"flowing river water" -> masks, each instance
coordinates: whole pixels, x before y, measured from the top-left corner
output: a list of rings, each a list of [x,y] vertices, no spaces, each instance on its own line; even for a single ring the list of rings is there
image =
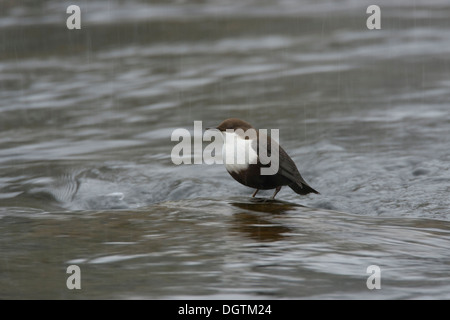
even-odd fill
[[[368,1],[217,1],[81,1],[81,30],[66,29],[67,9],[71,1],[48,1],[31,2],[0,1],[0,298],[5,299],[134,299],[317,299],[395,299],[450,298],[450,6],[449,1],[376,1],[381,9],[381,30],[369,30],[366,25]],[[235,182],[221,165],[173,165],[171,133],[179,127],[192,131],[195,120],[211,127],[230,117],[244,118],[258,128],[279,129],[280,143],[297,164],[305,180],[322,194],[301,196],[284,187],[273,202],[268,199],[273,191],[260,192],[257,199],[250,198],[253,190]],[[69,265],[81,268],[81,290],[66,288]],[[368,289],[368,266],[378,265],[381,289]]]

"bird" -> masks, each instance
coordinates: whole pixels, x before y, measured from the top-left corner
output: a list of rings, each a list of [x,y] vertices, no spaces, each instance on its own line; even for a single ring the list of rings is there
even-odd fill
[[[319,192],[312,188],[302,177],[295,163],[282,147],[278,145],[273,138],[256,129],[249,123],[243,120],[236,118],[229,118],[220,123],[215,129],[219,130],[224,138],[224,142],[222,152],[226,169],[233,178],[240,183],[248,187],[256,189],[251,197],[255,197],[259,190],[268,190],[275,189],[271,199],[274,199],[283,186],[289,186],[296,194],[305,195],[311,193],[319,194]],[[271,167],[272,163],[268,163],[261,158],[261,151],[265,151],[268,157],[272,157],[272,151],[278,150],[278,165],[274,174],[262,174],[262,169]],[[246,152],[244,161],[236,161],[236,158],[242,157],[244,152]],[[231,160],[227,156],[235,157]],[[230,146],[230,143],[235,143],[235,145]],[[268,150],[260,150],[265,147]],[[256,134],[245,134],[252,132]]]

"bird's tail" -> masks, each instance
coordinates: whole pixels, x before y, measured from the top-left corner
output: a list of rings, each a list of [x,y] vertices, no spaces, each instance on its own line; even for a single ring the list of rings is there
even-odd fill
[[[287,186],[291,187],[290,188],[298,194],[303,195],[310,193],[320,194],[320,193],[305,183],[293,183]]]

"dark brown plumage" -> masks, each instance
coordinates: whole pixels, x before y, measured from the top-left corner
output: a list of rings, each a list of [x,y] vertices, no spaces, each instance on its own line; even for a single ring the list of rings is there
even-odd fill
[[[259,190],[276,189],[271,199],[274,199],[276,195],[280,190],[282,186],[288,186],[298,194],[305,195],[309,193],[319,193],[305,182],[293,161],[281,146],[280,146],[269,136],[264,135],[252,127],[248,122],[235,118],[231,118],[223,121],[216,129],[223,133],[229,130],[234,130],[241,129],[245,131],[252,129],[256,131],[256,140],[251,140],[251,148],[258,154],[257,163],[253,164],[250,163],[236,169],[227,167],[227,170],[234,179],[244,185],[256,189],[252,196],[254,197]],[[278,171],[272,175],[261,175],[261,168],[266,167],[270,167],[270,164],[261,164],[259,154],[260,139],[266,139],[267,143],[267,154],[270,158],[272,149],[277,145],[279,152],[279,164]]]

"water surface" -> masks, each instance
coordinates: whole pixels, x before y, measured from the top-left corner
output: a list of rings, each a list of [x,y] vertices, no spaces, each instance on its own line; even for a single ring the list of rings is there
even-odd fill
[[[149,3],[142,1],[105,1],[82,2],[82,30],[66,30],[66,2],[45,0],[35,4],[0,3],[0,298],[150,298],[247,299],[310,298],[387,299],[449,298],[450,233],[450,111],[449,107],[450,7],[446,1],[378,1],[382,14],[382,29],[371,31],[366,28],[368,2],[341,2],[245,1],[238,2],[194,1]],[[202,120],[207,127],[230,117],[243,118],[259,128],[280,129],[280,142],[294,160],[306,180],[322,194],[301,197],[284,187],[277,197],[279,201],[266,201],[273,191],[261,192],[257,200],[249,198],[253,191],[236,183],[220,165],[174,165],[169,157],[174,144],[169,138],[175,128],[193,129],[194,120]],[[77,264],[82,272],[82,290],[66,289],[67,266]],[[366,285],[368,265],[381,267],[381,290],[369,290]]]

